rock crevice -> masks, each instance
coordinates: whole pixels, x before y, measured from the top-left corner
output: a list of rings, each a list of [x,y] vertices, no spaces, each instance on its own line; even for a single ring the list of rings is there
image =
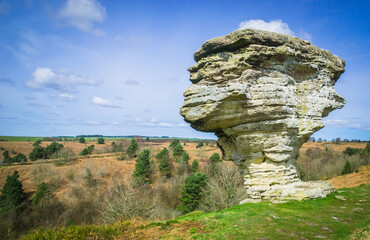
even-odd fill
[[[197,64],[189,68],[191,85],[184,93],[185,101],[179,112],[191,126],[199,131],[214,132],[219,139],[218,144],[222,150],[224,159],[234,161],[241,169],[245,178],[245,186],[251,199],[290,198],[294,199],[311,198],[323,196],[332,190],[331,185],[323,182],[308,183],[300,181],[296,166],[300,146],[316,131],[324,127],[322,119],[334,110],[343,107],[345,99],[337,94],[333,86],[344,71],[344,61],[326,50],[320,49],[306,41],[287,35],[252,29],[241,29],[223,37],[214,38],[206,42],[194,55]]]

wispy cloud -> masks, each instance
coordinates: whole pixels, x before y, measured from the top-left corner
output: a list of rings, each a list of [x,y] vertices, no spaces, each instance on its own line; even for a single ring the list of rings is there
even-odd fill
[[[62,94],[54,95],[50,95],[50,97],[57,99],[61,101],[69,102],[74,101],[75,101],[75,99],[73,95],[66,93],[60,93]]]
[[[0,83],[9,84],[7,85],[15,86],[16,85],[14,81],[12,79],[5,77],[0,77]]]
[[[125,81],[124,84],[127,85],[139,85],[141,84],[137,81],[135,80],[129,79]]]
[[[325,124],[337,128],[349,128],[358,129],[366,131],[370,131],[370,125],[368,122],[364,122],[359,119],[348,120],[346,119],[331,119],[324,121]]]
[[[30,103],[28,103],[28,105],[38,108],[49,108],[50,106],[45,104],[32,102]]]
[[[32,89],[38,90],[42,90],[46,88],[54,89],[54,90],[66,92],[73,92],[77,86],[82,86],[80,85],[89,86],[94,86],[98,85],[98,81],[92,78],[86,76],[80,75],[75,74],[67,71],[59,73],[55,72],[48,68],[44,68],[40,67],[35,70],[33,74],[34,79],[26,82],[26,85]]]
[[[106,9],[96,0],[67,0],[66,4],[62,8],[59,13],[61,19],[62,19],[68,24],[78,29],[92,34],[97,36],[101,36],[106,33],[100,29],[95,27],[95,23],[102,23],[106,17]]]
[[[115,105],[110,102],[110,100],[95,96],[95,97],[92,98],[92,103],[99,106],[113,108],[122,108],[119,106]]]

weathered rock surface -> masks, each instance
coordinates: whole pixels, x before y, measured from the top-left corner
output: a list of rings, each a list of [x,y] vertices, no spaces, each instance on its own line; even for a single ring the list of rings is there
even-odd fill
[[[249,195],[249,199],[297,199],[323,197],[334,189],[329,182],[300,182],[296,166],[300,146],[316,131],[324,127],[322,119],[332,111],[341,108],[345,103],[344,98],[337,94],[333,86],[344,71],[344,61],[326,50],[320,49],[306,41],[287,35],[251,29],[242,29],[225,36],[212,39],[206,42],[194,55],[197,64],[189,68],[191,85],[184,93],[185,101],[179,112],[194,129],[207,132],[214,132],[219,139],[218,143],[223,153],[224,160],[233,160],[242,170],[245,178],[245,187]]]

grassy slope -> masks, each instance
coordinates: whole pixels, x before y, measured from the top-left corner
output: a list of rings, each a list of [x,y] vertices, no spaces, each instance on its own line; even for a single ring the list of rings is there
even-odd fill
[[[362,185],[361,187],[341,189],[324,199],[305,201],[292,201],[281,204],[274,204],[267,202],[240,205],[221,211],[208,213],[194,212],[170,221],[146,223],[140,225],[125,223],[112,225],[107,232],[107,226],[96,227],[86,226],[78,227],[74,226],[55,231],[40,230],[34,235],[29,235],[24,239],[60,239],[66,238],[65,232],[72,232],[80,237],[94,236],[98,239],[108,239],[112,238],[125,239],[155,239],[159,238],[166,239],[318,239],[322,238],[331,239],[347,239],[352,235],[356,239],[366,239],[369,233],[370,215],[370,186]],[[91,232],[87,229],[96,229]]]

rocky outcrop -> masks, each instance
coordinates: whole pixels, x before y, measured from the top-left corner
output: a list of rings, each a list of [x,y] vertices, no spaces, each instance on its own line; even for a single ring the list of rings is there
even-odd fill
[[[316,131],[324,127],[322,119],[335,109],[342,108],[345,102],[344,98],[337,94],[333,86],[344,71],[344,61],[326,50],[320,49],[306,41],[287,35],[251,29],[240,29],[228,35],[208,40],[194,55],[197,64],[189,68],[191,85],[184,93],[185,101],[179,112],[191,126],[197,130],[207,132],[214,132],[219,139],[218,144],[222,151],[224,160],[233,160],[241,169],[245,178],[245,186],[250,198],[255,200],[280,198],[289,199],[297,199],[322,197],[334,189],[328,182],[301,182],[295,165],[301,145]]]

